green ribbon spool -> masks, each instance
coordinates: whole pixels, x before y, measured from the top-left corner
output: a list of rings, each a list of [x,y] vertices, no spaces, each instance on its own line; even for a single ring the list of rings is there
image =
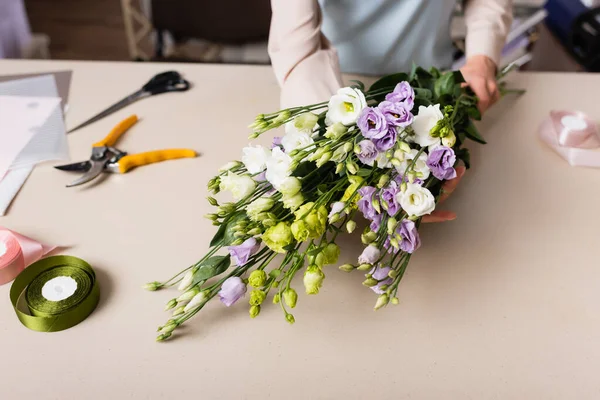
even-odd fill
[[[91,266],[83,260],[70,256],[53,256],[35,262],[20,273],[13,283],[10,290],[10,299],[17,315],[22,324],[32,330],[44,332],[54,332],[64,330],[74,326],[86,319],[95,308],[98,302],[100,293],[95,273]],[[77,283],[77,287],[72,295],[60,301],[52,301],[45,298],[42,294],[42,289],[47,282],[56,277],[67,277],[72,279]],[[19,310],[17,303],[24,291],[25,301],[29,310],[29,314]]]

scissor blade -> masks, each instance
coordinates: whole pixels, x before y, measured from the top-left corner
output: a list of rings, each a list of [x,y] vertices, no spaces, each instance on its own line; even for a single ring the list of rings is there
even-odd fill
[[[54,168],[64,171],[86,172],[90,170],[92,165],[90,161],[88,160],[86,161],[64,165],[54,166]]]
[[[116,103],[106,109],[95,116],[68,131],[68,134],[88,125],[101,119],[125,107],[141,98],[147,96],[146,92],[139,90]]]
[[[92,180],[102,173],[103,170],[107,161],[93,161],[92,159],[90,169],[82,176],[76,180],[66,186],[71,187],[83,184],[88,182]]]

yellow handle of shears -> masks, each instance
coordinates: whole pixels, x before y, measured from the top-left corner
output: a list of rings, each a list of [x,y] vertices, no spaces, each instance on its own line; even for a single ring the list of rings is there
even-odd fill
[[[151,151],[132,155],[123,156],[118,162],[119,170],[120,173],[125,173],[133,168],[141,166],[164,161],[173,159],[188,158],[193,158],[197,155],[195,151],[190,149],[170,149],[166,150]]]
[[[131,116],[122,121],[112,129],[106,137],[102,140],[94,144],[93,143],[93,147],[106,147],[113,146],[122,135],[132,126],[138,121],[137,115],[131,115]]]

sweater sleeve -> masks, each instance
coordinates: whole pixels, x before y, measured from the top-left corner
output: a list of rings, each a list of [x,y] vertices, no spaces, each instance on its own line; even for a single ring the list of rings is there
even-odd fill
[[[317,0],[271,0],[272,16],[269,39],[268,50],[275,75],[281,88],[281,106],[285,108],[325,101],[342,86],[341,75],[337,53],[325,36],[321,33],[321,11]]]
[[[498,67],[501,57],[501,53],[503,48],[512,23],[512,0],[467,0],[465,6],[465,20],[467,28],[466,45],[466,53],[467,57],[475,55],[484,55],[490,58]]]

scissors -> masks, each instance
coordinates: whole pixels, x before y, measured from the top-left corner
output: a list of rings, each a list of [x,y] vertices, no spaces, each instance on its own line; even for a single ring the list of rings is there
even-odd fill
[[[123,174],[136,167],[173,159],[197,157],[196,151],[189,149],[170,149],[151,151],[137,154],[129,155],[125,152],[115,148],[113,146],[124,133],[138,121],[137,115],[132,115],[115,126],[105,138],[92,146],[92,154],[89,160],[77,163],[55,166],[59,170],[84,173],[81,177],[66,186],[71,187],[86,183],[98,177],[102,172],[119,173]]]
[[[141,89],[130,95],[106,109],[95,116],[68,131],[70,133],[99,120],[113,113],[138,100],[155,95],[168,92],[187,91],[191,85],[177,71],[168,71],[156,75],[149,80]]]

